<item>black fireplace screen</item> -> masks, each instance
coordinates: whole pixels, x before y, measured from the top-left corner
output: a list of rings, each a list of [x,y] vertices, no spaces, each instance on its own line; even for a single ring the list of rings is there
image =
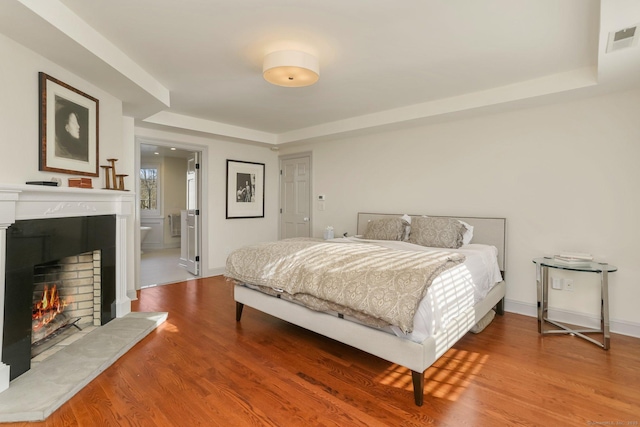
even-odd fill
[[[114,215],[74,217],[17,221],[7,229],[4,323],[2,358],[4,363],[10,365],[11,381],[31,368],[31,348],[34,266],[85,252],[97,250],[101,250],[101,283],[102,283],[100,316],[101,324],[105,324],[115,317],[116,288],[115,283],[115,245],[116,223]]]

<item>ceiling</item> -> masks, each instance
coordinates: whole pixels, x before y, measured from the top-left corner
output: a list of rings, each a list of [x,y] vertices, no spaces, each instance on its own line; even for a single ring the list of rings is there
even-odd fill
[[[478,114],[640,86],[640,46],[605,54],[608,33],[640,24],[640,0],[322,0],[25,0],[2,0],[0,7],[0,32],[123,100],[125,114],[136,118],[136,125],[202,133],[268,145],[284,144]],[[298,49],[318,56],[321,80],[313,86],[298,88],[275,87],[261,78],[264,54],[281,49]]]
[[[175,147],[164,145],[159,145],[144,143],[140,143],[140,155],[141,161],[151,161],[167,157],[186,159],[189,159],[193,154],[193,152]]]

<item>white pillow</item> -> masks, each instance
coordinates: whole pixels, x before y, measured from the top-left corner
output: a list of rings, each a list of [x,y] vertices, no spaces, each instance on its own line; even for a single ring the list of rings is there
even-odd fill
[[[465,230],[463,234],[463,240],[462,244],[465,245],[469,244],[471,242],[473,235],[473,231],[474,227],[464,221],[458,220],[465,228]]]
[[[400,218],[403,220],[407,222],[408,224],[405,229],[405,235],[404,235],[402,240],[406,242],[409,238],[411,227],[411,216],[405,214]]]

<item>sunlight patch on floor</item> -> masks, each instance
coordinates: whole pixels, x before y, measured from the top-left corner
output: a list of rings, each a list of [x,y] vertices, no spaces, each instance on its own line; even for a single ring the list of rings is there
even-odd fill
[[[430,397],[456,401],[478,374],[486,363],[489,356],[452,348],[425,371],[425,383],[424,392],[425,398]],[[375,380],[382,384],[409,391],[413,390],[411,370],[405,367],[393,364]]]

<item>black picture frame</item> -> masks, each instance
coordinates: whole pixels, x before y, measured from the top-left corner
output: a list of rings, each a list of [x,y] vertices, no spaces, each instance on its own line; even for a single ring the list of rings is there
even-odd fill
[[[39,170],[78,175],[99,177],[99,145],[98,141],[99,121],[99,100],[45,73],[39,72],[39,99],[40,103],[39,116]]]
[[[226,178],[226,219],[251,218],[264,218],[264,203],[265,163],[258,163],[227,159]]]

